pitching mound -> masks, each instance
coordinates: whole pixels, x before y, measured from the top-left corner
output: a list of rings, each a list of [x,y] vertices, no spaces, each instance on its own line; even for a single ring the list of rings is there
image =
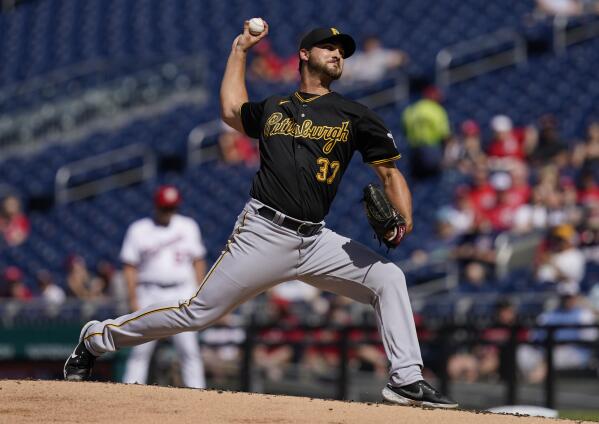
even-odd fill
[[[77,422],[96,423],[118,422],[123,423],[174,423],[179,424],[188,422],[207,423],[354,423],[362,424],[399,422],[406,423],[474,424],[487,423],[552,423],[558,421],[540,418],[485,414],[461,411],[426,410],[421,408],[376,404],[355,403],[294,397],[146,386],[98,383],[83,383],[55,381],[19,381],[1,380],[0,385],[0,423],[73,423]]]

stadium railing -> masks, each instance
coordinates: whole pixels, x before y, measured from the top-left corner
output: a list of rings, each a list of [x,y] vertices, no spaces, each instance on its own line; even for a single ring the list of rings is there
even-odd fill
[[[106,191],[154,178],[157,172],[156,155],[146,144],[134,144],[90,157],[63,166],[57,171],[55,181],[55,196],[56,202],[62,204],[81,199]],[[78,183],[71,182],[78,177],[83,180]],[[94,171],[98,171],[98,175],[94,175]]]
[[[569,46],[592,38],[599,37],[599,20],[595,17],[587,17],[576,19],[558,15],[553,20],[553,49],[555,53],[559,55],[564,54]]]
[[[527,47],[525,37],[513,29],[503,29],[496,32],[465,41],[446,47],[439,51],[436,57],[436,84],[441,87],[447,87],[453,83],[463,81],[488,72],[505,67],[526,62],[527,58]]]

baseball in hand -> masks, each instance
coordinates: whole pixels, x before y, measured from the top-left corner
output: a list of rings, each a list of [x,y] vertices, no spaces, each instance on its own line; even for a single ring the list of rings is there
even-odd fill
[[[251,18],[249,22],[249,31],[251,35],[256,36],[260,35],[265,29],[264,21],[260,18]]]

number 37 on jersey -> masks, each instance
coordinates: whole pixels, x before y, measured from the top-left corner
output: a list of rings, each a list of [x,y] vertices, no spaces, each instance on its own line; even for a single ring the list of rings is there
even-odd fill
[[[317,165],[319,166],[319,170],[316,175],[316,179],[321,182],[329,184],[332,184],[336,177],[340,167],[340,161],[331,161],[324,157],[319,157],[316,161]]]

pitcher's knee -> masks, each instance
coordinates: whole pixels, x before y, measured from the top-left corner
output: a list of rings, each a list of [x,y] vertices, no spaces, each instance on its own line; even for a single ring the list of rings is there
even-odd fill
[[[394,264],[384,264],[377,269],[375,274],[370,277],[375,279],[377,283],[377,292],[380,296],[383,292],[396,291],[402,291],[407,290],[405,276],[402,270]]]
[[[199,331],[209,326],[217,321],[229,312],[228,308],[221,305],[208,307],[205,305],[197,305],[193,308],[191,304],[188,310],[188,312],[190,319],[190,330]]]

